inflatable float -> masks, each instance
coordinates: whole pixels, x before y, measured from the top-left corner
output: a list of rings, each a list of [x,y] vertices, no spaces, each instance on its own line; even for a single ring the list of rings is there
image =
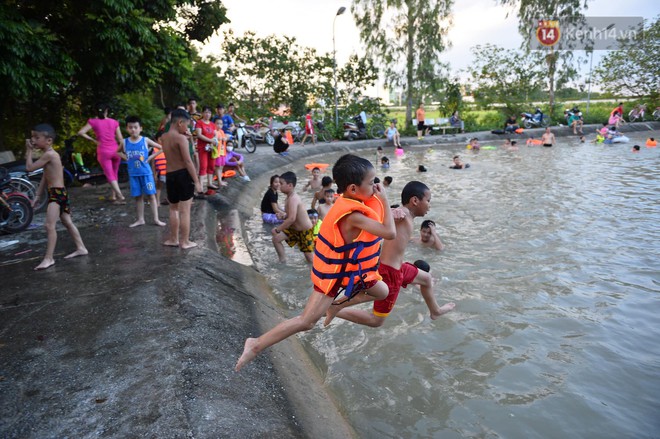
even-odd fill
[[[312,170],[315,168],[319,168],[322,172],[330,166],[328,163],[309,163],[304,165],[306,169],[311,171]]]

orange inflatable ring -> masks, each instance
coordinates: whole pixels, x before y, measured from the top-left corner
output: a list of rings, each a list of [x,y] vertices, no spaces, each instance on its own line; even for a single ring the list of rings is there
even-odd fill
[[[233,177],[236,175],[236,171],[234,170],[227,170],[222,173],[222,177],[224,178],[228,178]]]
[[[528,145],[542,145],[542,141],[539,139],[528,139],[526,143]]]
[[[524,133],[523,132],[523,128],[519,128],[515,130],[515,133],[520,134]]]
[[[322,172],[323,171],[329,167],[329,164],[325,163],[310,163],[304,165],[306,169],[311,171],[312,170],[315,168],[319,168]]]
[[[653,140],[649,138],[646,142],[646,146],[650,148],[655,147],[657,146],[657,142],[654,138]]]

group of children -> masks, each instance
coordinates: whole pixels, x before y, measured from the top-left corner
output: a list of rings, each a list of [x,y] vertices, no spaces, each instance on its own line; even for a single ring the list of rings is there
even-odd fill
[[[412,181],[405,185],[401,194],[401,207],[390,208],[385,187],[377,180],[375,167],[366,159],[348,153],[337,161],[332,170],[333,178],[325,181],[329,185],[336,183],[338,196],[324,188],[324,181],[320,179],[320,189],[315,193],[312,208],[321,197],[318,192],[323,191],[323,198],[332,203],[325,213],[312,249],[314,255],[304,247],[312,234],[308,230],[301,241],[299,234],[302,230],[311,226],[308,215],[301,221],[302,210],[300,196],[291,193],[296,180],[285,173],[280,176],[280,190],[287,195],[286,219],[273,229],[273,242],[289,239],[296,241],[312,266],[311,275],[313,290],[301,315],[284,321],[257,338],[248,338],[235,368],[237,372],[257,356],[261,351],[299,332],[312,329],[321,317],[325,316],[324,325],[328,325],[336,316],[355,323],[374,327],[382,325],[396,303],[400,289],[410,284],[418,285],[433,320],[455,308],[454,302],[439,306],[433,293],[433,284],[428,265],[422,261],[411,264],[403,261],[405,250],[412,238],[414,218],[424,216],[430,210],[431,190],[422,182]],[[426,222],[421,225],[424,231],[420,240],[423,245],[441,249],[442,245],[433,222]],[[349,308],[354,305],[374,301],[372,312]],[[320,169],[306,187],[315,188],[319,186]],[[294,183],[283,187],[287,180]]]

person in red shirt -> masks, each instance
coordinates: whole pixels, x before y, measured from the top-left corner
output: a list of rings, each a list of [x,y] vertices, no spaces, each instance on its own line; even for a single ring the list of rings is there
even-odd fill
[[[305,119],[305,134],[301,141],[301,146],[303,146],[308,136],[311,136],[313,144],[316,145],[316,138],[314,130],[314,126],[312,116],[312,110],[308,108],[307,113]]]

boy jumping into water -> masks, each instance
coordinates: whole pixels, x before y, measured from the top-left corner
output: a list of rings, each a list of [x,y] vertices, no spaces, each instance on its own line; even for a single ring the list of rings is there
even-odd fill
[[[424,274],[420,275],[419,270],[413,265],[403,265],[403,259],[406,247],[413,234],[413,218],[426,215],[430,207],[431,193],[429,189],[424,183],[417,181],[410,181],[403,189],[401,195],[402,210],[405,214],[403,219],[396,221],[396,235],[395,239],[384,241],[378,271],[387,285],[389,295],[383,300],[376,298],[374,305],[374,315],[382,319],[386,318],[396,302],[402,284],[417,283],[428,283],[428,279],[423,280]],[[365,295],[359,295],[349,301],[344,301],[339,304],[334,304],[328,309],[324,323],[326,327],[336,315],[355,322],[372,326],[379,326],[383,323],[371,324],[366,322],[372,322],[372,318],[364,319],[361,313],[347,312],[343,308],[375,299]],[[422,294],[431,312],[431,318],[435,319],[441,315],[452,310],[456,305],[452,303],[439,307],[433,295],[431,288],[422,289]]]
[[[57,240],[56,222],[58,217],[73,239],[77,250],[66,256],[65,259],[88,254],[80,235],[70,216],[70,206],[67,191],[64,186],[63,175],[63,169],[60,157],[54,150],[52,146],[56,135],[53,127],[47,124],[40,124],[33,128],[30,139],[26,140],[26,170],[30,172],[43,168],[44,174],[36,193],[34,205],[46,185],[48,192],[48,205],[46,214],[45,227],[47,231],[47,244],[46,253],[41,263],[34,270],[41,270],[46,269],[55,264],[54,257],[54,252]],[[34,148],[40,149],[44,154],[34,163],[32,155]]]
[[[190,226],[190,211],[194,192],[200,193],[202,189],[195,167],[190,155],[187,133],[190,117],[185,110],[177,109],[172,112],[171,123],[168,131],[163,135],[161,139],[167,162],[166,186],[170,212],[169,216],[170,236],[163,244],[167,246],[178,246],[184,250],[198,245],[189,240]]]
[[[236,372],[251,361],[263,350],[299,332],[312,329],[316,323],[326,312],[342,287],[346,288],[351,295],[353,289],[360,289],[365,292],[357,296],[370,295],[377,299],[384,299],[389,291],[377,271],[381,238],[393,240],[396,236],[396,230],[385,192],[380,184],[373,184],[377,172],[368,160],[349,154],[341,157],[333,168],[333,176],[342,195],[337,200],[328,214],[320,229],[316,246],[312,272],[314,288],[301,315],[282,322],[258,338],[248,338],[245,343],[244,350],[235,367]],[[358,264],[352,263],[343,255],[349,251],[359,260]]]

